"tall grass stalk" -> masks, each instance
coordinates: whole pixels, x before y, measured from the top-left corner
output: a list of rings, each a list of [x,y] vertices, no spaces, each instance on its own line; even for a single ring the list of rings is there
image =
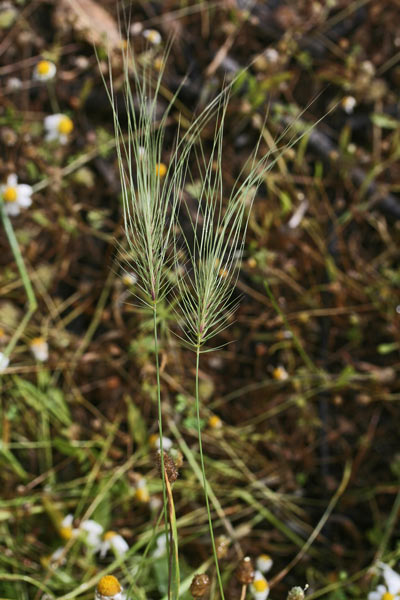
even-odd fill
[[[277,146],[257,159],[263,135],[263,126],[255,148],[234,183],[226,201],[222,176],[223,132],[229,95],[228,91],[218,99],[218,118],[210,154],[207,158],[200,143],[195,148],[195,156],[201,184],[197,199],[197,208],[193,217],[188,207],[185,216],[191,223],[190,235],[185,233],[183,225],[175,238],[175,258],[183,245],[188,257],[188,267],[185,277],[178,278],[176,296],[184,326],[182,341],[195,352],[196,359],[195,374],[195,398],[199,452],[208,522],[220,594],[224,596],[214,537],[209,499],[211,489],[207,481],[201,435],[199,374],[201,353],[213,351],[205,346],[227,327],[240,301],[233,296],[236,284],[250,212],[259,186],[265,179],[267,173],[280,158],[285,150],[291,147],[310,130],[294,135],[282,148]],[[276,142],[279,143],[287,133],[287,128]]]

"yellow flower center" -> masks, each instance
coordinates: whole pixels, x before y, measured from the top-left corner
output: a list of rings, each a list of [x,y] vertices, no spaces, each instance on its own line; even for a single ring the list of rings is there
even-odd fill
[[[167,171],[167,166],[163,163],[159,163],[157,164],[156,165],[156,175],[160,177],[164,177],[166,175]]]
[[[117,533],[113,531],[109,531],[105,533],[103,537],[104,541],[109,541],[114,537],[118,534]]]
[[[58,130],[60,134],[67,135],[73,130],[73,124],[72,120],[68,117],[67,116],[63,116],[60,120],[58,126]]]
[[[14,187],[7,187],[3,193],[3,197],[5,202],[15,202],[17,198],[17,189]]]
[[[159,33],[155,30],[148,30],[147,37],[148,40],[152,43],[157,43],[159,40]]]
[[[39,74],[44,76],[48,74],[50,70],[50,65],[49,61],[43,60],[37,64],[37,71]]]
[[[60,536],[65,540],[69,540],[72,538],[73,534],[72,527],[61,527],[60,530]]]
[[[218,416],[214,415],[210,417],[208,422],[210,427],[216,429],[220,428],[222,426],[222,422],[220,418]]]
[[[120,592],[122,588],[117,578],[111,575],[108,575],[101,578],[97,586],[97,592],[101,595],[108,597],[112,597]]]
[[[280,380],[284,378],[284,372],[282,368],[280,367],[278,367],[273,370],[273,375],[274,379]]]
[[[147,487],[137,488],[135,495],[136,499],[140,502],[146,503],[149,502],[150,498],[150,497]]]
[[[388,592],[385,592],[382,596],[382,600],[394,600],[394,595]]]
[[[33,338],[30,344],[32,346],[42,346],[40,345],[44,344],[44,338],[40,337]]]
[[[158,58],[155,58],[153,65],[156,70],[161,71],[164,65],[163,61],[160,57],[156,57]]]
[[[155,448],[157,444],[157,440],[159,440],[159,434],[153,433],[155,434],[151,434],[149,438],[149,443],[151,447]]]
[[[268,584],[266,580],[264,579],[260,579],[253,582],[253,586],[256,592],[261,592],[265,591],[268,587]]]

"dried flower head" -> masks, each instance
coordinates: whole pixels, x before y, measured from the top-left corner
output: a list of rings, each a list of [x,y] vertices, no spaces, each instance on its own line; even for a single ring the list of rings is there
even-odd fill
[[[164,469],[169,482],[171,483],[175,482],[178,477],[178,470],[174,461],[168,453],[164,451],[163,454]],[[159,451],[158,455],[158,466],[161,479],[163,477],[162,472],[162,467],[161,454]]]
[[[199,598],[205,595],[209,589],[210,585],[210,580],[208,574],[196,574],[193,578],[190,588],[191,595],[195,598]]]
[[[240,561],[236,570],[236,577],[239,582],[243,585],[247,585],[253,582],[255,575],[255,571],[250,557],[246,556]]]

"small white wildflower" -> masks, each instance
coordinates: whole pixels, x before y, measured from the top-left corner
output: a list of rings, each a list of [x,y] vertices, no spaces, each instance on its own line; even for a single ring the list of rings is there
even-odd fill
[[[122,282],[123,282],[125,286],[129,287],[134,285],[137,283],[138,279],[137,275],[133,272],[125,272],[122,277]]]
[[[400,595],[400,575],[385,563],[379,563],[378,565],[382,572],[383,577],[386,585],[381,584],[377,586],[376,590],[373,591],[368,594],[368,600],[393,600],[397,599]]]
[[[255,573],[254,579],[250,586],[250,590],[255,600],[266,600],[269,594],[269,586],[267,581],[261,572],[258,569]]]
[[[123,592],[123,589],[117,578],[111,575],[107,575],[101,578],[96,588],[95,595],[95,600],[125,600],[126,596]]]
[[[156,512],[160,510],[163,504],[162,499],[157,496],[151,496],[149,504],[150,508],[150,509],[152,512]]]
[[[120,535],[113,531],[108,531],[103,535],[103,540],[97,550],[100,552],[100,557],[102,558],[106,555],[109,550],[112,550],[117,557],[125,554],[129,550],[129,546],[125,539]]]
[[[49,560],[50,564],[57,563],[61,566],[65,564],[66,562],[66,558],[65,554],[63,557],[64,551],[64,547],[59,547],[50,555]]]
[[[0,191],[4,204],[4,210],[7,215],[12,216],[16,216],[20,214],[21,209],[29,207],[32,203],[31,196],[33,192],[32,187],[26,184],[18,184],[18,179],[16,174],[10,174],[7,179],[6,184],[0,185]]]
[[[345,96],[342,100],[341,104],[344,111],[348,114],[352,114],[357,103],[356,100],[353,96]]]
[[[159,434],[152,434],[149,439],[150,446],[155,449],[160,450],[160,439]],[[162,440],[163,450],[168,452],[171,448],[173,445],[173,443],[171,439],[167,437],[163,436]]]
[[[38,361],[43,362],[47,361],[49,356],[49,352],[48,343],[41,337],[35,337],[30,343],[30,349],[34,357]]]
[[[72,514],[68,514],[63,519],[60,524],[60,534],[62,538],[68,541],[69,539],[77,537],[79,534],[79,528],[73,528],[73,522],[74,518]]]
[[[79,530],[85,532],[85,541],[87,546],[91,548],[97,548],[101,543],[101,536],[103,533],[103,526],[91,519],[89,519],[82,522],[79,527]]]
[[[265,52],[264,53],[265,56],[268,61],[269,62],[273,64],[277,63],[279,59],[279,55],[278,51],[274,48],[267,48]]]
[[[73,131],[73,123],[71,119],[67,116],[63,114],[56,114],[45,117],[44,122],[44,126],[46,130],[46,135],[45,137],[46,141],[57,141],[63,145],[67,143],[69,134]]]
[[[56,73],[56,65],[50,61],[46,60],[40,60],[36,65],[34,69],[33,76],[34,79],[40,81],[47,81],[53,79]]]
[[[256,565],[257,569],[263,573],[267,573],[271,568],[273,564],[272,558],[268,555],[266,554],[263,554],[259,555],[256,561]]]
[[[158,45],[161,43],[162,39],[161,35],[157,30],[153,29],[147,29],[143,31],[143,35],[145,39],[154,45]]]
[[[156,540],[156,548],[151,555],[155,558],[159,558],[165,555],[166,553],[167,539],[165,534],[161,534]]]
[[[10,362],[8,357],[3,354],[5,353],[0,352],[0,374],[4,372],[7,368],[9,366],[9,362]]]
[[[289,376],[285,368],[281,365],[276,367],[273,371],[273,378],[279,381],[283,381],[287,380]]]
[[[10,91],[16,91],[20,90],[23,86],[22,80],[16,77],[11,77],[7,80],[6,88]]]
[[[136,484],[136,489],[135,496],[136,500],[137,500],[142,503],[148,503],[150,500],[150,495],[148,490],[147,483],[145,478],[140,478]]]

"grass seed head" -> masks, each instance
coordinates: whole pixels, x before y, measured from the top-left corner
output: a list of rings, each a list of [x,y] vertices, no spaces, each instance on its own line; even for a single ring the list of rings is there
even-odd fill
[[[164,469],[169,482],[170,483],[174,483],[178,477],[178,470],[176,465],[173,459],[168,453],[164,451],[163,454]],[[159,451],[158,456],[158,466],[161,479],[163,477],[162,472],[162,467],[161,454]]]

